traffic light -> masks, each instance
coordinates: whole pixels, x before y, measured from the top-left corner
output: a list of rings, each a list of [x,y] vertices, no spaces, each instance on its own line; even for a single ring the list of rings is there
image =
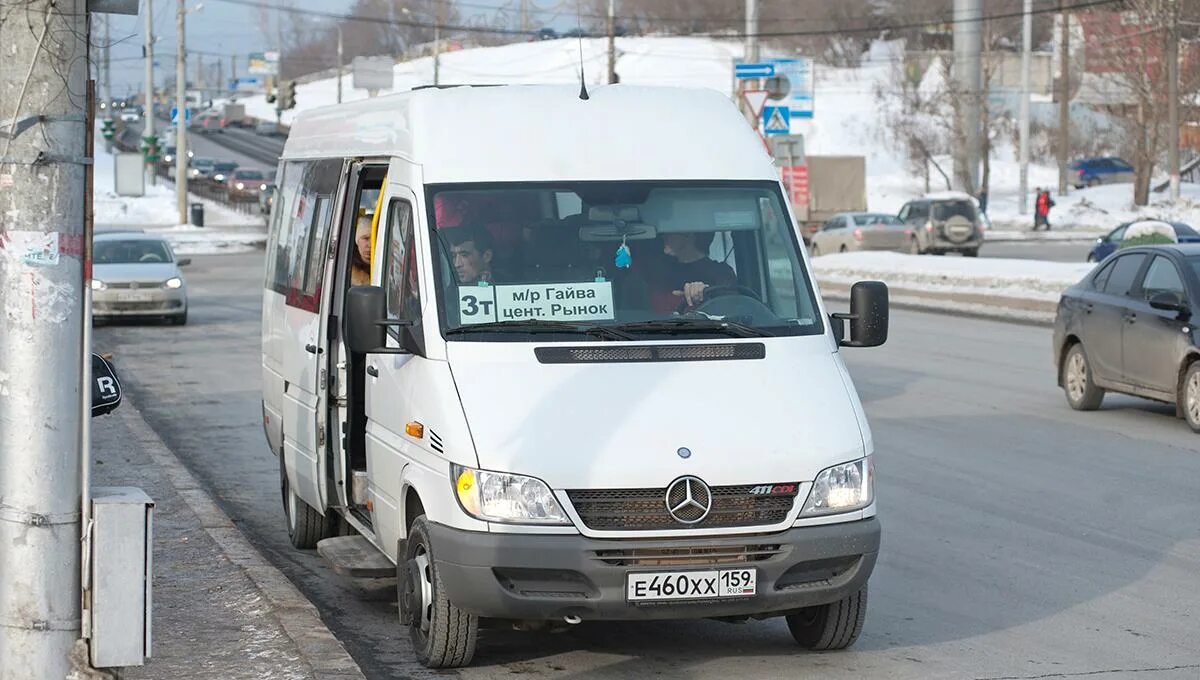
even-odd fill
[[[102,121],[102,134],[105,140],[112,140],[115,132],[114,127],[115,124],[113,119],[107,118]]]
[[[277,108],[281,110],[288,110],[294,108],[295,104],[296,85],[295,81],[284,81],[280,86],[278,96],[278,101]]]
[[[156,163],[159,159],[159,154],[158,137],[155,135],[148,135],[143,137],[143,151],[146,162],[151,163]]]

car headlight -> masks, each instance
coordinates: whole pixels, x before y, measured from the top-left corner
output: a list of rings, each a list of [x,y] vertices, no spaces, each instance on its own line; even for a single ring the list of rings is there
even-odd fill
[[[93,291],[97,291],[106,289],[107,285],[103,281],[96,279],[92,279],[90,284]]]
[[[266,191],[267,188],[265,184],[261,184],[263,185],[260,185],[260,191]]]
[[[525,476],[477,470],[452,464],[451,471],[457,499],[466,513],[483,521],[511,523],[568,524],[569,519],[547,485],[540,480]]]
[[[243,190],[246,188],[245,187],[244,183],[240,182],[239,182],[235,185],[237,190]]]
[[[818,474],[809,493],[808,497],[800,516],[815,516],[842,513],[861,509],[870,505],[873,500],[873,462],[869,456],[861,459],[827,468]]]
[[[183,285],[183,280],[178,277],[174,277],[165,281],[165,287],[172,289],[180,289]]]
[[[215,180],[219,182],[225,180],[225,176],[222,174],[216,174],[214,177]]]
[[[200,174],[198,170],[194,169],[193,169],[189,171],[189,175],[192,177],[196,177]]]
[[[169,154],[165,155],[164,155],[163,159],[165,163],[170,163],[174,162],[174,156]]]

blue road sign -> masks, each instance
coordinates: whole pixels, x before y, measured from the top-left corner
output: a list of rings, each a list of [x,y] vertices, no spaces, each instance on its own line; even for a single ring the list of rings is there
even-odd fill
[[[762,122],[764,134],[769,135],[781,135],[790,133],[790,126],[791,110],[786,106],[767,106],[763,108],[762,117]]]
[[[178,111],[177,107],[172,107],[170,110],[170,116],[171,122],[177,124],[178,122]],[[191,109],[185,109],[185,124],[190,123],[191,113]]]
[[[767,78],[775,76],[776,72],[774,63],[740,63],[735,65],[735,77],[741,79],[748,79]]]

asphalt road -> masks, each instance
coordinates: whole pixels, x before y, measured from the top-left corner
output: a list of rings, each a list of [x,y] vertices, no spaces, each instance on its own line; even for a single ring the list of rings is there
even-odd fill
[[[880,349],[844,350],[873,427],[884,545],[871,585],[868,621],[857,646],[848,652],[816,654],[799,651],[780,620],[735,625],[709,621],[582,625],[559,635],[485,631],[474,667],[458,674],[465,678],[499,678],[518,674],[578,678],[966,678],[985,679],[1089,676],[1192,680],[1200,677],[1200,442],[1168,407],[1111,395],[1099,413],[1071,412],[1053,381],[1049,329],[896,310],[889,343]],[[314,553],[294,551],[288,544],[279,498],[276,460],[267,450],[261,429],[259,351],[260,255],[197,257],[188,273],[192,297],[188,327],[118,325],[97,329],[95,347],[113,353],[133,403],[214,495],[255,545],[309,596],[370,678],[435,677],[412,662],[388,584],[363,585],[335,576]]]
[[[231,130],[221,133],[202,134],[189,129],[187,142],[195,157],[210,158],[219,161],[233,161],[242,169],[275,170],[278,164],[274,162],[267,163],[259,154],[244,153],[230,148],[230,144],[251,143],[278,148],[278,152],[282,152],[283,140],[274,138],[259,138],[250,130]],[[134,135],[140,138],[142,127],[141,122],[128,124]],[[157,133],[161,135],[163,127],[168,124],[160,119],[156,124]],[[163,144],[174,145],[175,141],[173,135],[170,139],[162,140]],[[221,136],[227,136],[228,140]]]

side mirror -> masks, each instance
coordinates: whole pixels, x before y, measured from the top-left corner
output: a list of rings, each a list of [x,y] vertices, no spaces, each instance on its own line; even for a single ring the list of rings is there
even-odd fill
[[[424,349],[413,329],[412,320],[387,320],[386,299],[386,291],[380,286],[354,286],[349,289],[346,299],[343,332],[350,351],[359,354],[400,354],[407,353],[423,355]],[[401,349],[386,347],[387,327],[399,327]]]
[[[851,289],[851,310],[849,314],[835,314],[831,315],[835,325],[835,333],[841,346],[850,347],[876,347],[884,344],[887,340],[889,321],[889,298],[887,285],[878,281],[863,281],[854,284]],[[846,341],[842,325],[843,321],[850,321],[850,339]]]
[[[179,258],[176,263],[178,267],[183,267],[188,266],[192,264],[192,258]]]
[[[1183,315],[1190,314],[1190,308],[1176,293],[1170,292],[1159,292],[1151,297],[1148,302],[1152,308],[1163,311],[1173,311]]]
[[[122,400],[122,389],[114,369],[110,363],[99,354],[92,353],[92,375],[91,416],[93,417],[110,413],[118,407]]]

